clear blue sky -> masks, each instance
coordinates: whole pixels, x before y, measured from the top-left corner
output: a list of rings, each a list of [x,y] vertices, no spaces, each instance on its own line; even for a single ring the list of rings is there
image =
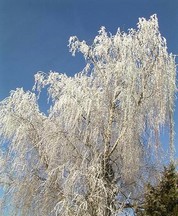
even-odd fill
[[[162,34],[167,40],[169,51],[178,55],[178,0],[0,0],[0,101],[8,95],[10,90],[23,86],[25,90],[31,90],[34,82],[34,75],[38,70],[46,72],[53,70],[60,72],[64,72],[70,75],[80,71],[84,65],[84,61],[79,53],[74,59],[67,49],[68,40],[71,35],[77,35],[79,39],[88,41],[90,44],[101,26],[105,26],[109,32],[115,33],[118,27],[125,31],[129,28],[135,28],[138,21],[138,17],[142,17],[149,18],[152,14],[156,13],[158,17],[159,21],[160,30]],[[177,105],[175,116],[176,133],[178,134],[178,107]],[[178,135],[176,135],[176,141],[178,144]],[[167,138],[164,140],[166,143]]]

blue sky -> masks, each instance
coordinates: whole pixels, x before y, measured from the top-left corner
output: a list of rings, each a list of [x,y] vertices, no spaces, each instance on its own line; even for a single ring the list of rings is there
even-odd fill
[[[74,58],[68,50],[67,46],[69,37],[76,34],[80,40],[85,40],[90,43],[96,35],[101,26],[105,26],[108,31],[115,33],[118,27],[125,31],[129,28],[135,28],[139,17],[149,18],[152,14],[156,13],[158,17],[159,21],[160,30],[162,34],[167,40],[169,51],[178,55],[178,0],[15,0],[0,0],[0,100],[8,96],[10,90],[22,87],[26,90],[31,90],[34,83],[34,74],[38,71],[48,72],[51,70],[65,73],[72,75],[82,70],[84,63],[83,57],[79,54]],[[178,107],[177,105],[175,115],[176,134],[178,134]],[[167,137],[164,137],[164,142],[167,142]],[[178,135],[176,135],[176,140],[178,140]]]

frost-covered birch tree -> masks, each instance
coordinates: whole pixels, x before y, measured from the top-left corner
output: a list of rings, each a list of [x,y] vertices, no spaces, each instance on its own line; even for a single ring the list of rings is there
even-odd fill
[[[58,216],[116,216],[126,208],[140,209],[143,199],[143,189],[146,181],[156,181],[158,170],[163,161],[162,146],[160,140],[160,133],[164,127],[170,135],[170,156],[173,157],[174,149],[173,143],[174,133],[174,125],[173,118],[176,71],[175,57],[167,51],[166,41],[159,32],[157,16],[153,15],[149,20],[140,17],[136,30],[130,28],[127,33],[118,29],[115,35],[106,32],[105,28],[101,27],[91,46],[74,36],[69,39],[70,52],[74,55],[78,52],[82,53],[86,62],[86,66],[83,71],[72,77],[60,73],[52,72],[48,74],[38,72],[35,76],[35,84],[32,91],[25,92],[22,87],[10,92],[10,96],[0,102],[1,165],[0,169],[1,183],[4,188],[4,196],[1,202],[1,208],[9,208],[9,215]],[[42,88],[47,88],[48,96],[51,106],[47,114],[41,112],[38,103]]]

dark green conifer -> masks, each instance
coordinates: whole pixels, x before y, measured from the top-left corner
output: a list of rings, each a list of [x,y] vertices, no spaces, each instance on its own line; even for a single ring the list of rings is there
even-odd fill
[[[149,184],[148,185],[146,190],[145,197],[144,209],[143,211],[139,213],[139,215],[148,216],[178,216],[178,175],[176,171],[175,167],[172,163],[167,169],[165,166],[161,180],[157,186],[153,186]]]

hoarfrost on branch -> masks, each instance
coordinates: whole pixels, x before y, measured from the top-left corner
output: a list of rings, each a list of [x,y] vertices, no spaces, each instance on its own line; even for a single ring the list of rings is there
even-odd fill
[[[47,74],[40,72],[35,75],[35,84],[32,92],[26,92],[21,88],[11,91],[9,97],[0,102],[0,132],[2,145],[1,162],[3,166],[0,171],[1,177],[1,183],[5,185],[4,206],[9,199],[12,204],[12,215],[19,214],[24,215],[62,215],[67,216],[72,215],[105,216],[116,215],[127,207],[137,208],[142,200],[144,182],[157,179],[157,170],[162,162],[161,157],[160,129],[167,125],[170,127],[170,150],[172,158],[174,152],[173,139],[174,135],[173,124],[174,97],[176,86],[175,82],[176,70],[175,59],[172,54],[168,54],[166,40],[161,35],[158,28],[158,21],[155,14],[148,20],[143,18],[139,19],[137,30],[131,29],[126,33],[118,30],[115,35],[106,32],[106,28],[102,27],[90,46],[84,41],[80,41],[76,36],[69,39],[69,48],[72,56],[81,51],[86,61],[86,66],[83,71],[72,77],[54,72]],[[47,88],[48,94],[51,104],[48,114],[41,113],[37,102],[41,94],[36,94],[35,89],[40,93],[43,88]]]

